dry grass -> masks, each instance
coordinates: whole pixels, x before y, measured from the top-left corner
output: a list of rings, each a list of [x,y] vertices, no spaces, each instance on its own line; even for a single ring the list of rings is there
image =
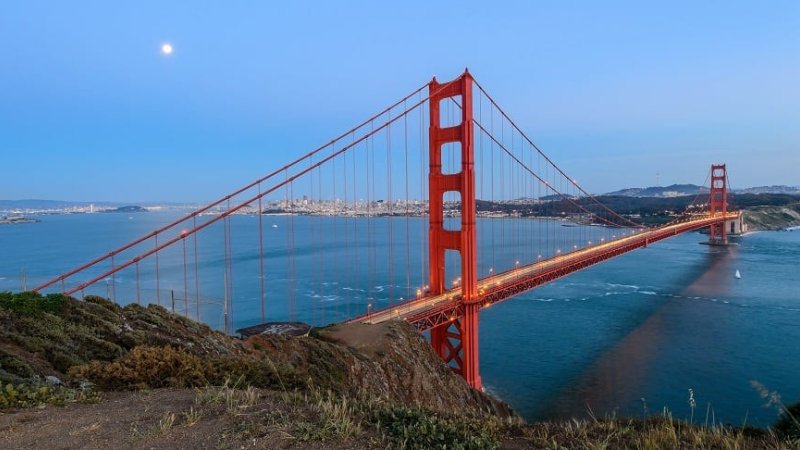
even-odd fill
[[[549,448],[553,449],[586,448],[603,449],[618,448],[655,449],[695,448],[716,449],[744,449],[757,448],[790,449],[800,448],[800,442],[794,443],[789,439],[779,437],[766,430],[718,425],[709,427],[693,425],[667,417],[654,417],[647,419],[613,419],[558,422],[539,422],[522,427],[524,441],[533,448]]]
[[[176,415],[171,412],[167,412],[159,421],[157,425],[156,432],[162,435],[168,433],[172,428],[176,420]]]
[[[195,407],[190,407],[189,411],[185,411],[182,415],[184,419],[183,424],[185,427],[189,428],[197,424],[201,420],[202,416],[202,412],[194,408]]]
[[[329,392],[324,395],[317,394],[314,401],[310,403],[313,412],[316,416],[316,421],[301,423],[297,428],[298,438],[302,441],[344,440],[360,435],[363,415],[359,408],[345,397],[337,397]]]

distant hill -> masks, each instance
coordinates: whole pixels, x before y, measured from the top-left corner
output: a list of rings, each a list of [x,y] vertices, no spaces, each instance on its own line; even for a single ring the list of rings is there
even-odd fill
[[[754,187],[736,190],[733,191],[737,193],[762,194],[779,194],[800,195],[800,186],[772,185],[774,186],[766,186]]]
[[[692,184],[674,184],[669,186],[663,187],[629,188],[603,194],[607,196],[642,197],[669,198],[694,195],[710,192],[708,188],[704,186],[699,186]],[[733,189],[732,192],[738,194],[775,194],[800,195],[800,187],[795,186],[777,185],[772,186],[764,186],[741,189]]]
[[[674,184],[669,186],[663,187],[629,188],[603,194],[607,196],[645,197],[649,197],[668,198],[684,196],[695,195],[708,192],[708,188],[691,184]]]

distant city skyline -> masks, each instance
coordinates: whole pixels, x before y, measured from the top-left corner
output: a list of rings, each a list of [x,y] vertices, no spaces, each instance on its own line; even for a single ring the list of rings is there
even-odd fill
[[[710,163],[727,162],[733,188],[769,185],[800,185],[800,84],[800,3],[794,1],[702,3],[676,1],[659,7],[631,1],[601,3],[513,2],[501,6],[480,2],[376,4],[371,2],[338,4],[166,4],[149,0],[128,5],[92,1],[71,3],[29,1],[5,5],[0,21],[0,54],[5,62],[0,73],[0,199],[137,202],[148,201],[195,202],[214,199],[308,151],[436,75],[440,80],[456,76],[466,65],[540,147],[590,192],[601,193],[626,188],[703,182]]]
[[[209,198],[195,201],[179,201],[146,199],[138,200],[97,200],[33,199],[0,199],[0,212],[13,210],[19,208],[26,210],[44,210],[97,207],[113,207],[127,205],[133,205],[149,207],[167,207],[190,208],[207,204],[218,199]],[[591,193],[595,195],[616,195],[638,197],[675,197],[696,195],[696,192],[686,192],[682,189],[677,191],[663,191],[663,189],[678,186],[685,188],[697,185],[685,184],[673,184],[662,186],[649,186],[629,187],[614,191]],[[800,185],[771,185],[769,186],[748,186],[735,189],[731,192],[745,194],[787,194],[797,196],[800,192]],[[324,197],[321,201],[325,202],[336,201],[349,204],[366,202],[366,198],[348,198],[346,202],[342,197],[331,198]],[[546,196],[532,197],[523,196],[509,199],[495,199],[499,202],[512,202],[516,200],[529,198],[544,199],[560,198],[559,193]],[[274,195],[265,199],[265,205],[285,202],[286,198],[280,195]],[[307,200],[311,202],[316,202],[320,200],[315,197],[310,197],[299,193],[292,198],[296,201]],[[427,197],[409,197],[408,202],[421,202],[427,204]],[[386,201],[385,197],[379,197],[370,200],[376,203]],[[402,204],[406,199],[392,199],[393,203]],[[628,191],[652,190],[664,192],[630,192]]]

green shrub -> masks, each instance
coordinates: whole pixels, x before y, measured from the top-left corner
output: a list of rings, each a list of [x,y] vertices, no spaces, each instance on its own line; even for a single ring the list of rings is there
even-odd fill
[[[489,423],[460,417],[446,418],[421,408],[412,408],[397,406],[377,409],[373,415],[373,419],[392,444],[398,448],[405,449],[424,449],[437,448],[460,449],[496,449],[498,445],[498,430],[492,429]]]
[[[16,382],[31,378],[35,375],[35,371],[23,360],[13,355],[10,355],[0,351],[0,382],[8,382],[12,381]]]
[[[64,305],[69,300],[67,296],[60,294],[49,294],[45,296],[35,292],[22,292],[18,293],[4,292],[0,292],[0,307],[25,315],[36,316],[44,313],[55,314],[60,313]]]
[[[54,369],[62,373],[66,373],[73,366],[83,363],[83,361],[72,354],[57,348],[55,349],[46,349],[45,354],[46,358]]]
[[[71,402],[90,403],[94,403],[100,400],[100,394],[92,390],[73,389],[62,386],[53,386],[25,384],[14,385],[10,383],[4,386],[0,385],[0,410],[4,409],[15,408],[34,407],[47,404],[61,406]]]
[[[87,379],[102,387],[113,389],[118,388],[141,388],[182,387],[203,386],[207,384],[206,373],[208,369],[207,363],[197,356],[186,352],[169,347],[153,347],[141,346],[135,348],[114,362],[106,362],[94,361],[85,365],[74,366],[69,371],[69,376],[80,379]]]
[[[238,380],[239,386],[274,387],[284,389],[302,388],[307,385],[290,370],[282,366],[275,366],[269,359],[246,356],[202,358],[185,350],[168,347],[138,346],[112,362],[96,361],[86,364],[72,366],[68,372],[72,378],[89,380],[101,387],[109,389],[126,389],[176,387],[195,387],[224,384],[228,380]]]

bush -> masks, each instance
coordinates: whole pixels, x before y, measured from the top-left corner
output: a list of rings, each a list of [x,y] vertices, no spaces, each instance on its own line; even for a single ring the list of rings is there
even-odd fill
[[[153,347],[141,346],[135,348],[114,362],[104,362],[94,361],[85,365],[75,366],[69,369],[69,376],[80,379],[87,379],[104,388],[140,388],[183,387],[202,386],[207,384],[206,372],[209,366],[199,357],[186,352],[169,347]]]
[[[4,386],[0,385],[0,410],[12,408],[33,407],[47,404],[61,406],[71,402],[90,403],[94,403],[100,400],[100,393],[90,390],[73,389],[62,386],[53,386],[24,384],[14,385],[9,383]]]
[[[35,375],[35,371],[23,360],[15,356],[0,351],[0,382],[8,382],[12,381],[16,382],[31,378]]]
[[[0,292],[0,307],[25,315],[32,316],[36,316],[44,313],[57,314],[61,311],[68,298],[67,296],[60,294],[50,294],[43,296],[35,292],[22,292],[18,293],[4,292]]]
[[[447,448],[458,449],[496,449],[498,445],[498,430],[492,429],[490,423],[460,417],[456,418],[445,418],[421,408],[412,408],[395,406],[377,410],[373,415],[373,419],[379,426],[391,443],[398,448],[409,449]]]
[[[69,369],[69,374],[72,378],[89,380],[101,387],[109,389],[128,389],[174,387],[198,387],[210,385],[221,385],[230,380],[236,380],[239,386],[276,387],[283,389],[305,387],[305,383],[284,367],[276,367],[267,358],[259,359],[245,356],[229,357],[201,358],[185,350],[166,347],[139,346],[112,362],[93,361],[89,364],[77,365]]]

